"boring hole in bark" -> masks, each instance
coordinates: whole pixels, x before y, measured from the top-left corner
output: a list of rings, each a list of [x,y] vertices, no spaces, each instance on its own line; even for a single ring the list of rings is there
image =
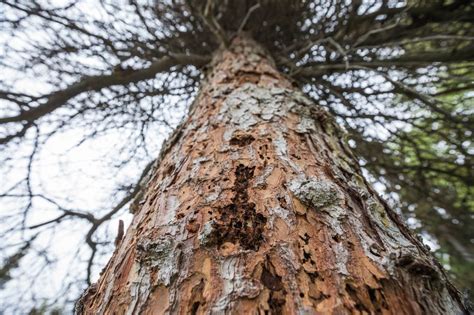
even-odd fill
[[[189,313],[194,315],[203,312],[198,312],[201,305],[205,305],[206,303],[204,299],[203,301],[204,280],[202,278],[201,280],[198,285],[197,285],[192,289],[191,293],[191,297],[190,301],[194,301],[189,309]]]
[[[369,250],[372,254],[376,256],[381,257],[381,253],[383,250],[378,244],[374,243],[370,245]]]
[[[366,285],[369,296],[372,303],[375,307],[376,312],[381,312],[382,308],[384,309],[388,309],[388,305],[385,299],[385,297],[382,290],[372,288]]]
[[[165,177],[172,173],[174,171],[175,167],[174,165],[170,165],[164,172],[163,177]]]
[[[423,261],[415,261],[415,262],[410,265],[409,264],[408,270],[410,273],[427,278],[430,280],[435,280],[439,279],[439,275],[437,270],[427,262]]]
[[[345,178],[349,181],[352,179],[353,175],[354,174],[352,174],[345,169],[341,167],[339,169]]]
[[[190,233],[195,233],[199,230],[200,226],[199,224],[195,223],[195,220],[190,220],[188,224],[186,226],[186,230]]]
[[[376,290],[370,287],[368,287],[368,291],[370,299],[372,303],[373,304],[375,305],[377,301],[376,294]]]
[[[303,252],[303,263],[305,263],[311,259],[311,254],[307,252],[304,249]]]
[[[303,239],[304,244],[307,245],[309,244],[309,241],[311,237],[306,233],[305,232],[304,236],[299,236],[302,241]]]
[[[230,140],[230,144],[242,147],[245,146],[249,145],[256,139],[251,135],[236,135]]]
[[[356,190],[351,187],[350,186],[347,190],[349,194],[349,195],[354,202],[359,208],[364,209],[364,203],[360,195]]]
[[[213,224],[213,230],[210,236],[213,243],[220,246],[226,242],[237,243],[244,249],[253,250],[257,250],[263,241],[264,228],[267,220],[261,213],[256,213],[256,204],[249,201],[248,190],[250,182],[254,175],[254,171],[255,167],[250,167],[239,164],[235,171],[235,180],[233,188],[234,194],[232,199],[232,203],[223,207],[218,209],[219,216]]]
[[[316,305],[323,301],[324,300],[329,298],[332,296],[322,293],[324,292],[318,292],[316,296],[313,296],[309,295],[310,298],[315,301]]]
[[[406,254],[408,255],[403,255],[397,259],[399,260],[396,261],[396,265],[400,267],[405,267],[409,265],[414,262],[415,258],[411,255]]]
[[[291,154],[291,156],[298,160],[301,160],[301,157],[299,155],[295,154]]]
[[[197,312],[200,306],[200,302],[194,302],[191,309],[190,314],[194,315],[198,313]]]
[[[353,286],[352,284],[348,283],[346,283],[345,289],[348,294],[355,304],[355,308],[360,311],[363,312],[371,313],[369,309],[368,309],[366,305],[364,305],[362,300],[359,296],[358,293],[358,289]]]
[[[262,269],[262,273],[260,279],[263,285],[270,290],[268,301],[267,301],[270,308],[271,314],[281,314],[286,301],[285,297],[286,293],[284,289],[282,281],[281,276],[277,275],[271,263],[267,261],[266,265],[264,265]],[[264,312],[267,314],[269,312]]]
[[[306,272],[310,279],[312,283],[316,283],[314,282],[320,277],[318,272]],[[322,280],[324,280],[323,278]]]
[[[285,198],[283,197],[278,197],[278,199],[279,203],[282,208],[287,209],[288,207],[288,203],[287,203]]]
[[[273,291],[278,291],[284,288],[281,281],[281,277],[277,275],[272,271],[268,270],[266,267],[263,267],[261,278],[261,280],[264,285],[264,286]]]
[[[355,246],[353,242],[349,241],[347,241],[347,247],[350,251],[354,250]]]

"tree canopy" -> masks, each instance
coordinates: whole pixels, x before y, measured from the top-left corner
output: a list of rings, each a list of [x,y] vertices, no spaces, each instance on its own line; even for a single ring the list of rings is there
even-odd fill
[[[97,275],[111,251],[118,218],[129,220],[128,207],[137,194],[159,152],[160,143],[179,122],[196,93],[214,52],[240,33],[252,37],[267,49],[276,66],[320,106],[326,108],[347,131],[347,140],[358,156],[367,176],[392,204],[431,245],[461,288],[474,288],[473,190],[472,145],[474,81],[474,4],[468,0],[336,0],[249,0],[97,1],[1,0],[0,5],[0,151],[1,249],[0,283],[3,290],[0,304],[5,310],[17,307],[19,299],[37,310],[71,303]],[[54,273],[60,275],[49,290],[42,289]]]

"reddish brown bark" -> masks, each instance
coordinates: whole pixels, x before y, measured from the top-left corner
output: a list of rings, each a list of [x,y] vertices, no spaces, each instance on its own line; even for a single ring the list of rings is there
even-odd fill
[[[230,47],[216,55],[187,119],[165,149],[144,194],[144,201],[136,213],[132,223],[97,284],[83,299],[83,312],[90,314],[221,314],[225,313],[242,314],[460,314],[463,309],[457,294],[427,250],[413,237],[396,216],[365,182],[355,161],[344,142],[342,133],[328,114],[309,100],[281,74],[275,68],[265,52],[252,41],[236,38]]]

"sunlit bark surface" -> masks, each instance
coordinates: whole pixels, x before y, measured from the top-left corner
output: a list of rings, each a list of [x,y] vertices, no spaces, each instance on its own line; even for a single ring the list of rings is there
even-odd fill
[[[167,144],[147,186],[132,223],[97,284],[89,289],[77,309],[87,314],[358,314],[458,314],[463,312],[455,291],[428,252],[365,182],[339,130],[330,116],[305,96],[276,70],[265,52],[250,40],[236,38],[228,50],[223,50],[215,57],[187,119]]]

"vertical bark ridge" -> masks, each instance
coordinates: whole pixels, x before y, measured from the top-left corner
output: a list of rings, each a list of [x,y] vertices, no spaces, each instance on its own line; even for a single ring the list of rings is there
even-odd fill
[[[84,313],[97,314],[227,314],[431,314],[462,313],[462,307],[438,265],[362,178],[361,173],[343,139],[344,135],[326,112],[313,103],[276,69],[267,52],[249,39],[236,38],[228,49],[220,51],[213,60],[207,76],[183,126],[152,175],[143,202],[126,234],[103,273],[95,290],[84,298]]]

